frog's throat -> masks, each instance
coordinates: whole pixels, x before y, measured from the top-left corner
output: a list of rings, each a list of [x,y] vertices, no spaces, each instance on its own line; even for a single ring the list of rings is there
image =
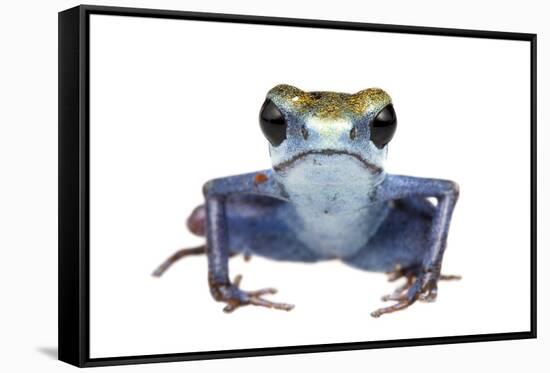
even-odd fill
[[[347,155],[355,158],[359,160],[365,168],[369,170],[373,175],[377,175],[383,172],[382,168],[367,161],[361,155],[343,150],[327,149],[321,150],[312,150],[300,153],[294,156],[290,159],[273,166],[273,169],[277,172],[283,172],[294,163],[299,160],[304,158],[309,155],[317,154],[322,155]]]

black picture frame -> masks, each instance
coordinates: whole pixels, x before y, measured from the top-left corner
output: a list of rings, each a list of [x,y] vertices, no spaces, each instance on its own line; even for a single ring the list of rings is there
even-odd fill
[[[59,360],[80,367],[180,361],[190,360],[241,357],[410,346],[536,338],[537,325],[536,272],[537,245],[536,238],[537,221],[536,122],[537,86],[536,82],[537,34],[380,24],[319,20],[190,12],[167,10],[81,5],[59,13],[59,82],[59,239],[58,256],[59,266],[58,281],[59,329],[58,334]],[[159,18],[315,28],[372,31],[410,34],[526,41],[530,43],[530,111],[530,185],[531,195],[530,220],[531,311],[530,330],[518,332],[406,339],[400,340],[378,341],[231,350],[130,356],[119,356],[104,358],[90,358],[89,347],[89,18],[93,14]]]

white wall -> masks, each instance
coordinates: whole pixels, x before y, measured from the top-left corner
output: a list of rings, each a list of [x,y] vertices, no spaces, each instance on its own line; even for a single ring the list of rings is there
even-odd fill
[[[0,332],[1,370],[11,372],[39,370],[44,371],[70,370],[68,366],[49,357],[56,348],[57,328],[57,91],[57,12],[78,4],[70,1],[43,2],[5,3],[0,14],[1,55],[0,64],[0,92],[3,104],[0,111],[0,163],[1,167],[0,200],[0,275],[1,291]],[[257,1],[190,1],[144,1],[94,2],[97,4],[327,19],[539,33],[539,314],[539,339],[535,340],[316,354],[125,367],[117,369],[136,371],[164,371],[189,368],[201,371],[235,370],[252,371],[290,371],[296,369],[317,369],[329,371],[344,368],[351,371],[387,370],[463,371],[467,369],[484,369],[510,371],[550,364],[542,351],[548,349],[548,324],[544,318],[549,296],[540,290],[548,287],[549,276],[541,270],[549,264],[545,248],[543,219],[548,213],[542,191],[548,180],[542,169],[545,151],[541,142],[548,139],[548,132],[542,128],[549,116],[542,104],[548,96],[548,75],[543,69],[548,63],[548,43],[545,39],[549,32],[543,2],[528,1],[494,2],[458,1],[451,5],[436,1],[330,2],[323,4],[281,0],[263,4]],[[502,303],[514,302],[514,293]]]

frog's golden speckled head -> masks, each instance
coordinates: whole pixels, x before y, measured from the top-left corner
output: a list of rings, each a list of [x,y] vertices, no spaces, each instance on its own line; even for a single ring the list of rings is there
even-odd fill
[[[370,110],[377,110],[391,103],[391,98],[386,92],[378,88],[371,88],[363,90],[353,94],[333,92],[306,92],[290,85],[281,84],[276,86],[269,91],[267,95],[273,102],[298,116],[312,116],[322,120],[332,120],[336,119],[361,117]]]
[[[354,94],[322,91],[306,92],[289,85],[277,85],[269,91],[260,111],[260,127],[270,145],[270,157],[275,171],[282,184],[313,180],[317,183],[346,183],[350,185],[357,182],[361,174],[365,182],[379,182],[383,177],[383,162],[387,153],[387,145],[394,134],[397,122],[390,96],[383,89],[373,88],[362,90]]]

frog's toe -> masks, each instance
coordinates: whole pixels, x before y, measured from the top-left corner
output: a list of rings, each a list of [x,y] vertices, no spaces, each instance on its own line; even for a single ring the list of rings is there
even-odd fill
[[[406,279],[405,283],[395,289],[393,293],[382,296],[382,301],[395,301],[398,302],[388,307],[378,309],[371,313],[371,316],[378,317],[383,314],[390,313],[407,308],[417,300],[424,302],[434,302],[437,297],[437,284],[439,280],[458,280],[462,276],[454,275],[444,275],[431,272],[419,274],[417,269],[410,268],[406,269],[396,266],[396,270],[389,274],[389,281],[394,281],[402,277]]]
[[[231,296],[227,299],[220,299],[228,304],[222,310],[227,313],[230,313],[242,306],[253,305],[276,309],[289,311],[294,308],[294,305],[285,303],[273,302],[265,299],[261,296],[277,293],[277,289],[270,287],[252,291],[245,291],[240,289],[240,284],[242,280],[242,275],[237,275],[233,282],[233,291]]]
[[[259,297],[250,297],[250,304],[258,306],[262,306],[264,307],[271,308],[288,311],[292,310],[294,307],[294,305],[286,303],[274,302],[269,301]]]
[[[407,279],[405,284],[396,288],[394,292],[388,295],[383,296],[382,299],[384,301],[397,301],[394,304],[387,307],[383,307],[378,309],[371,313],[371,316],[377,318],[384,314],[391,313],[404,309],[408,307],[412,304],[418,299],[420,294],[419,287],[419,279],[417,278],[407,276]]]
[[[371,311],[371,316],[377,318],[381,316],[383,314],[390,313],[407,308],[413,302],[410,302],[406,300],[402,300],[395,303],[395,304],[388,307],[386,307],[380,308],[372,312]]]
[[[419,294],[418,299],[419,301],[426,302],[435,302],[435,301],[437,297],[437,287],[433,287],[429,289],[426,292]]]
[[[277,289],[275,288],[269,287],[271,288],[265,288],[253,291],[244,291],[244,293],[250,297],[257,297],[268,294],[273,294],[277,293]],[[233,282],[233,284],[235,287],[240,289],[240,284],[242,280],[242,275],[238,274],[235,278]]]

